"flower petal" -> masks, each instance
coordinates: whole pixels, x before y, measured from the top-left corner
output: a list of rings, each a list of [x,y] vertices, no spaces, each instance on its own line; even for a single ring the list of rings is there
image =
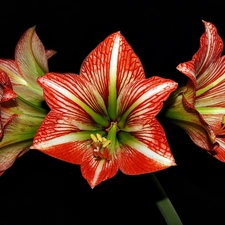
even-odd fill
[[[212,141],[210,136],[209,136],[207,132],[204,128],[204,127],[197,125],[199,124],[191,123],[186,123],[184,122],[180,123],[176,123],[176,120],[174,123],[178,125],[180,127],[184,129],[185,131],[190,137],[195,144],[202,148],[206,150],[210,150],[214,148],[214,146],[213,142],[215,142],[215,137],[211,138],[213,139]]]
[[[1,107],[1,111],[0,112],[1,114],[0,123],[1,121],[0,126],[0,138],[2,138],[5,129],[10,122],[13,121],[14,118],[17,117],[17,114],[7,113],[4,111],[8,111],[3,107]]]
[[[119,32],[110,35],[93,50],[87,57],[84,61],[81,67],[80,75],[83,76],[94,85],[100,94],[103,98],[107,107],[108,105],[109,87],[111,82],[112,84],[110,85],[117,89],[117,95],[119,95],[122,89],[129,83],[135,80],[144,79],[145,77],[144,71],[141,63],[139,59],[125,39]]]
[[[48,73],[44,76],[38,78],[38,82],[44,90],[45,99],[50,108],[58,112],[64,113],[69,116],[76,118],[84,124],[96,124],[96,122],[101,125],[108,125],[107,112],[103,100],[97,91],[92,84],[87,81],[83,79],[78,75],[74,74],[66,74]]]
[[[38,110],[35,115],[35,110],[31,111],[31,115],[29,115],[29,105],[25,109],[22,104],[27,105],[24,103],[20,104],[20,100],[18,99],[16,100],[12,100],[5,102],[1,104],[1,123],[3,124],[1,128],[0,151],[0,173],[4,172],[4,170],[8,169],[18,157],[25,153],[29,148],[31,146],[33,137],[37,130],[40,125],[43,118]],[[26,111],[26,114],[21,113],[21,108]]]
[[[105,159],[101,159],[101,160],[95,158],[92,151],[86,151],[85,155],[84,153],[83,161],[81,165],[81,169],[83,177],[85,178],[91,187],[92,188],[93,188],[101,182],[111,178],[116,175],[116,174],[118,170],[118,161],[116,160],[111,160],[109,161]]]
[[[6,127],[7,127],[6,132],[6,133],[10,132],[9,133],[0,143],[0,148],[4,145],[11,144],[15,142],[15,140],[27,140],[26,138],[28,137],[33,138],[33,136],[43,119],[46,114],[45,111],[41,111],[36,109],[17,98],[16,99],[12,99],[1,103],[1,118],[0,137],[2,136]]]
[[[33,142],[32,149],[37,149],[47,154],[59,159],[76,164],[80,164],[82,161],[82,157],[85,151],[89,149],[91,145],[91,141],[90,134],[94,132],[90,131],[80,131],[77,125],[77,121],[72,117],[67,117],[62,113],[58,113],[51,111],[45,118],[43,122],[37,132],[34,138]]]
[[[210,152],[214,157],[223,162],[225,162],[225,138],[219,138],[215,140],[217,141],[216,142],[219,144],[215,146],[211,152],[209,150],[209,154]]]
[[[15,60],[18,66],[20,72],[29,85],[36,89],[40,89],[40,88],[36,82],[36,78],[41,75],[45,74],[48,70],[48,64],[46,52],[44,47],[42,43],[37,35],[35,31],[35,27],[32,27],[27,30],[20,39],[17,44],[15,52]]]
[[[29,146],[30,146],[32,142],[31,140],[27,140],[29,141],[17,142],[11,145],[7,145],[3,147],[0,148],[0,176],[2,175],[4,171],[8,169],[8,168],[12,166],[12,165],[18,157],[22,156],[23,154],[29,150]]]
[[[205,28],[205,33],[201,36],[200,43],[200,47],[196,54],[193,56],[192,60],[185,63],[182,63],[177,66],[177,69],[184,74],[190,79],[187,86],[187,92],[185,96],[190,104],[194,104],[195,97],[195,93],[196,89],[201,93],[203,93],[212,87],[212,83],[217,79],[220,79],[220,72],[224,70],[223,65],[221,68],[221,64],[216,68],[212,66],[215,62],[216,65],[223,50],[223,42],[219,35],[218,35],[216,27],[212,24],[208,22],[203,21]],[[197,77],[197,82],[196,80]]]
[[[120,147],[121,148],[118,154],[119,166],[122,172],[132,175],[141,174],[158,171],[167,168],[171,166],[176,165],[172,154],[169,147],[163,128],[155,118],[150,119],[143,127],[141,131],[138,131],[130,133],[122,132],[118,134],[118,138],[120,143],[122,143]]]
[[[201,36],[200,43],[200,47],[199,49],[193,57],[191,61],[184,63],[179,64],[177,68],[191,79],[191,76],[197,77],[200,76],[206,77],[205,71],[209,68],[211,64],[218,60],[223,50],[223,42],[219,35],[218,35],[216,27],[211,23],[203,21],[203,22],[205,26],[205,33]],[[187,68],[189,68],[189,71],[182,71],[186,69]],[[202,78],[200,79],[204,79],[206,78]],[[201,86],[200,82],[199,83]]]
[[[13,114],[14,110],[16,113],[16,107],[12,108],[8,108],[2,107],[1,116],[2,121],[4,126],[4,133],[3,137],[0,142],[0,148],[1,148],[7,145],[13,144],[16,142],[23,141],[32,140],[34,135],[35,134],[43,119],[43,117],[37,117],[34,115],[17,114]],[[20,113],[19,110],[18,113]]]
[[[20,73],[18,68],[14,60],[0,59],[0,69],[4,71],[8,76],[9,77],[11,82],[13,85],[13,87],[19,85],[27,85],[27,83],[24,79]]]
[[[215,142],[216,136],[212,128],[205,120],[203,116],[200,112],[197,111],[193,105],[188,102],[184,96],[184,94],[181,94],[174,99],[173,104],[170,108],[166,111],[165,116],[170,119],[171,122],[184,129],[188,134],[193,141],[195,143],[199,146],[208,150],[213,148]],[[222,117],[221,120],[222,122]]]
[[[32,85],[30,86],[24,79],[20,73],[18,68],[16,65],[15,61],[11,60],[0,59],[0,70],[3,70],[8,76],[13,86],[13,89],[17,95],[23,98],[24,99],[26,99],[26,101],[31,102],[36,105],[41,106],[43,99],[42,91],[40,90],[35,89]]]
[[[2,88],[0,91],[0,103],[5,102],[11,99],[16,98],[16,94],[12,89],[12,85],[10,80],[8,76],[4,71],[0,70],[0,85]]]
[[[218,134],[216,133],[223,130],[221,129],[223,124],[223,117],[225,113],[225,109],[221,107],[205,107],[203,108],[197,108],[198,114],[199,112],[201,116],[206,122],[206,123],[210,125],[210,126],[213,130],[215,134]]]
[[[207,75],[203,81],[202,79],[198,80],[198,84],[199,83],[197,92],[196,93],[197,96],[195,104],[196,107],[203,107],[205,106],[210,107],[214,106],[221,107],[225,107],[225,102],[221,96],[223,96],[225,91],[225,57],[222,57],[214,63],[211,64],[207,71]],[[207,83],[208,85],[206,86],[203,84]],[[201,88],[203,89],[198,89]]]
[[[49,49],[45,50],[45,51],[47,59],[51,58],[51,57],[57,53],[55,50],[52,50]],[[45,69],[46,72],[48,72],[48,67],[47,70]]]
[[[120,128],[124,130],[129,129],[129,132],[136,127],[143,119],[156,116],[161,109],[163,105],[163,101],[167,99],[171,92],[177,88],[177,83],[173,81],[168,79],[164,79],[156,76],[149,78],[136,81],[125,87],[118,98],[118,103],[117,107],[118,111],[118,117],[120,120],[118,124]]]

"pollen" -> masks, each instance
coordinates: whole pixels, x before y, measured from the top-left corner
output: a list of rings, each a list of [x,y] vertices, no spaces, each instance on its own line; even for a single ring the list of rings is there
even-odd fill
[[[225,122],[225,115],[223,115],[222,119],[222,123],[224,126]]]
[[[110,145],[111,141],[109,140],[97,133],[96,135],[92,134],[90,136],[93,141],[92,146],[93,150],[93,154],[96,159],[103,159],[111,160],[111,156],[108,147]]]
[[[97,137],[93,134],[90,135],[92,140],[93,140],[93,142],[97,143],[98,141]]]

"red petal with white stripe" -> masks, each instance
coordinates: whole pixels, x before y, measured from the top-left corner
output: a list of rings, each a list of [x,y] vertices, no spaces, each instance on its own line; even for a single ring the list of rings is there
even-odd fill
[[[144,79],[145,77],[144,71],[141,63],[139,59],[125,39],[120,33],[121,32],[116,32],[109,36],[94,49],[87,57],[84,61],[81,67],[80,75],[83,76],[94,85],[100,94],[103,98],[107,106],[108,99],[109,85],[109,81],[110,77],[115,76],[116,78],[116,86],[118,95],[124,87],[129,83],[135,80]],[[113,75],[111,74],[112,70],[117,72]],[[116,58],[114,63],[114,58]],[[113,49],[115,50],[113,53]]]
[[[32,149],[37,149],[47,154],[59,159],[76,164],[81,164],[83,155],[88,149],[92,151],[90,148],[91,144],[90,133],[83,131],[85,132],[80,131],[76,125],[76,120],[72,117],[66,117],[62,114],[53,112],[55,111],[51,111],[46,117],[36,134],[33,141]]]
[[[103,100],[93,85],[78,75],[74,74],[66,74],[48,73],[43,76],[38,78],[38,82],[44,90],[44,96],[47,103],[51,109],[64,114],[66,116],[73,118],[81,123],[97,127],[96,123],[87,112],[86,108],[90,108],[93,112],[103,116],[107,117],[107,114]]]
[[[134,137],[142,144],[133,142],[129,144],[129,140],[126,141],[128,144],[121,144],[117,155],[119,163],[119,167],[122,172],[126,174],[135,175],[153,172],[167,168],[171,166],[176,165],[171,151],[168,144],[165,133],[162,127],[158,121],[154,117],[143,126],[142,130],[130,133]]]
[[[167,99],[171,92],[177,88],[177,83],[171,80],[155,76],[147,79],[138,80],[125,87],[118,98],[118,107],[117,105],[118,113],[118,117],[123,117],[124,114],[130,112],[126,119],[126,129],[130,128],[129,129],[131,132],[138,124],[142,124],[142,120],[148,119],[157,115],[161,109],[163,105],[163,101]]]
[[[220,65],[216,65],[223,50],[223,42],[219,35],[218,35],[216,27],[212,24],[208,22],[203,21],[205,28],[205,33],[201,36],[200,43],[200,48],[193,57],[192,60],[178,65],[177,69],[184,74],[192,81],[188,83],[188,88],[191,88],[190,92],[186,97],[190,104],[194,104],[195,96],[195,91],[199,89],[203,88],[211,83],[221,75],[220,71],[224,71],[225,70],[224,66]]]
[[[93,188],[101,182],[111,178],[116,175],[116,174],[118,170],[118,161],[114,159],[108,161],[105,159],[100,159],[102,160],[96,159],[93,155],[93,151],[86,151],[85,155],[84,155],[82,164],[81,165],[81,169],[83,177],[84,177],[92,188]]]

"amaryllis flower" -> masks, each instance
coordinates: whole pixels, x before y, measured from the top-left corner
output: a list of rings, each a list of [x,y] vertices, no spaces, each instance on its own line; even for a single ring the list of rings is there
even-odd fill
[[[187,76],[189,80],[186,86],[180,88],[173,93],[168,101],[167,108],[165,115],[173,122],[184,129],[189,135],[195,144],[206,150],[218,159],[225,162],[225,127],[224,123],[225,105],[224,97],[225,91],[225,57],[221,55],[223,48],[223,42],[219,35],[218,35],[216,27],[211,23],[203,21],[205,27],[205,31],[200,40],[200,47],[196,54],[193,56],[192,60],[178,65],[177,69]]]
[[[47,112],[41,105],[44,99],[42,90],[36,81],[37,77],[48,72],[47,59],[56,52],[52,51],[46,51],[42,43],[38,37],[33,27],[27,30],[18,42],[15,52],[15,60],[4,59],[0,59],[0,137],[0,175],[13,164],[16,158],[20,156],[28,150],[32,143],[33,137],[44,118]]]
[[[81,165],[82,176],[85,177],[92,188],[101,182],[114,176],[119,168],[123,173],[132,175],[153,172],[164,169],[175,164],[174,159],[169,148],[163,128],[159,123],[155,117],[162,107],[163,101],[167,99],[170,93],[176,89],[177,84],[173,81],[155,76],[146,80],[142,65],[130,46],[119,32],[109,36],[92,51],[82,64],[79,75],[69,73],[65,74],[53,73],[48,73],[37,80],[43,89],[45,99],[51,110],[44,120],[35,137],[32,148],[37,149],[49,155],[68,162]]]
[[[31,27],[24,33],[18,42],[16,46],[15,53],[15,60],[7,59],[0,59],[0,69],[4,71],[9,77],[13,85],[13,89],[16,93],[20,99],[23,99],[30,104],[40,107],[44,99],[42,90],[36,81],[37,77],[41,76],[48,72],[48,59],[57,52],[50,50],[45,50],[45,49],[41,41],[37,35],[35,31],[35,27]]]

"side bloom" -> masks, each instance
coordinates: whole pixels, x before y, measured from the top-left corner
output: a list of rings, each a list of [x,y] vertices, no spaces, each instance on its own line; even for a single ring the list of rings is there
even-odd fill
[[[47,112],[41,105],[44,100],[42,90],[36,81],[37,77],[44,74],[48,71],[47,59],[56,52],[52,51],[46,51],[42,43],[35,32],[35,28],[33,27],[25,32],[17,44],[15,52],[15,60],[5,59],[0,59],[0,108],[1,106],[0,116],[0,175],[13,164],[14,161],[28,150],[32,143],[33,138],[37,130],[44,118]]]
[[[216,27],[211,23],[203,21],[205,27],[205,31],[200,40],[200,47],[191,60],[187,62],[179,64],[176,68],[189,78],[187,85],[176,90],[170,97],[166,103],[165,116],[172,122],[184,129],[196,145],[206,150],[216,158],[224,162],[225,162],[225,116],[225,103],[224,99],[225,87],[225,57],[221,55],[223,48],[223,42],[219,35],[218,35]]]
[[[156,76],[146,79],[142,65],[139,59],[121,34],[118,32],[109,36],[92,51],[83,62],[80,71],[80,75],[69,73],[65,74],[53,73],[49,73],[37,79],[44,92],[44,96],[47,103],[51,110],[45,118],[34,139],[32,148],[37,149],[53,157],[72,163],[81,165],[81,171],[83,176],[92,188],[101,182],[114,176],[119,168],[124,174],[135,175],[153,172],[167,168],[176,164],[171,152],[163,129],[155,117],[161,109],[163,105],[163,101],[167,99],[171,92],[176,89],[177,85],[173,80],[165,79]]]

